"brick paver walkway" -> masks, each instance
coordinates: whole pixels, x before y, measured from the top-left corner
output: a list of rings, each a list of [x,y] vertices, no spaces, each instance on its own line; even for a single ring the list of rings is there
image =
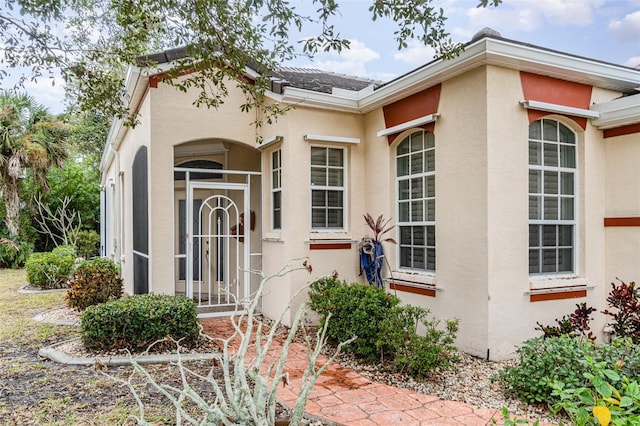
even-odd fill
[[[468,404],[456,401],[442,400],[438,397],[423,394],[370,381],[357,373],[334,362],[317,381],[306,404],[306,412],[315,416],[327,419],[342,425],[354,426],[397,425],[409,426],[416,425],[449,425],[482,426],[490,424],[493,416],[502,424],[500,410],[474,407]],[[290,407],[294,405],[301,383],[301,377],[307,364],[306,348],[303,344],[294,342],[290,347],[286,363],[286,370],[289,375],[289,383],[280,388],[277,394],[280,399]],[[231,335],[233,331],[228,318],[211,318],[201,320],[205,331],[209,336],[226,337]],[[320,356],[318,363],[326,362],[326,357]],[[279,342],[273,345],[277,352],[280,347]],[[540,426],[552,426],[552,424],[540,422]]]

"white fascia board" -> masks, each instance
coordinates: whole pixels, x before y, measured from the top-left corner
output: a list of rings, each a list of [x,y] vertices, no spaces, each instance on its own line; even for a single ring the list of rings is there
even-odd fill
[[[377,134],[378,137],[386,136],[392,134],[399,133],[403,131],[411,128],[416,127],[436,121],[439,116],[439,113],[434,113],[405,122],[389,128],[378,131]]]
[[[600,112],[600,118],[592,120],[592,124],[601,129],[606,129],[623,126],[631,124],[640,123],[640,94],[638,94],[598,104],[592,106],[593,109]]]
[[[311,134],[305,134],[304,137],[305,141],[312,141],[329,142],[342,143],[353,144],[357,144],[361,142],[360,138],[356,138],[336,136],[325,135]]]
[[[587,109],[573,107],[532,100],[520,101],[524,108],[529,109],[547,112],[570,115],[579,117],[590,118],[599,118],[600,112]]]
[[[330,94],[318,92],[286,86],[282,98],[283,102],[296,105],[296,104],[305,106],[336,110],[340,111],[357,113],[360,112],[357,100],[336,96]]]
[[[258,149],[262,149],[274,143],[282,141],[283,137],[279,135],[274,135],[270,137],[265,139],[260,143],[256,143],[256,148]]]

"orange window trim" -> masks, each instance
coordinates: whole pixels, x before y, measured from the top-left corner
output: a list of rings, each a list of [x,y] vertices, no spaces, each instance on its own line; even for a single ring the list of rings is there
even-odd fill
[[[591,101],[592,87],[584,84],[567,81],[521,71],[520,75],[524,98],[526,100],[531,100],[584,109],[588,109]],[[544,116],[549,115],[547,112],[532,110],[527,110],[530,124]],[[583,130],[586,129],[587,118],[564,115],[577,123]]]
[[[352,246],[351,243],[319,243],[321,244],[315,243],[311,243],[310,246],[310,250],[338,250],[351,249]]]
[[[583,298],[587,296],[587,290],[578,290],[561,292],[540,294],[530,294],[530,302],[536,302],[554,300],[559,300],[577,298]]]
[[[640,217],[612,217],[608,218],[604,218],[604,227],[619,227],[623,226],[634,227],[640,226]]]
[[[390,282],[389,286],[391,290],[403,291],[404,292],[422,295],[432,297],[436,297],[436,293],[435,289],[430,288],[418,287],[411,286],[393,282]]]

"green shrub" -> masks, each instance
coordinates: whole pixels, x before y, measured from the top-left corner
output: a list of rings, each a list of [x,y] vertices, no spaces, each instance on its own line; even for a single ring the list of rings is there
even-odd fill
[[[119,270],[117,265],[112,261],[106,258],[95,258],[95,259],[83,261],[75,271],[74,276],[69,285],[70,288],[66,296],[68,306],[79,310],[83,310],[90,306],[106,302],[110,300],[115,300],[121,298],[123,287],[123,282],[119,275]]]
[[[32,285],[44,289],[62,288],[66,285],[73,272],[75,258],[66,247],[57,251],[31,254],[27,260],[25,266],[28,282]]]
[[[76,243],[76,248],[79,256],[85,259],[89,259],[98,255],[99,253],[100,236],[97,232],[93,230],[87,231],[83,230],[78,232]]]
[[[100,350],[123,349],[138,351],[145,349],[151,344],[168,336],[176,340],[182,339],[182,345],[189,345],[197,340],[199,333],[196,306],[193,301],[183,296],[176,296],[156,294],[143,294],[88,307],[82,314],[81,319],[82,340],[87,348]]]
[[[8,268],[15,269],[23,267],[29,257],[33,252],[34,247],[33,243],[26,241],[20,241],[16,243],[9,240],[3,239],[0,243],[0,268]]]
[[[522,400],[531,403],[552,403],[557,402],[552,395],[554,387],[559,385],[567,389],[577,389],[590,386],[586,376],[594,372],[589,370],[590,366],[585,360],[591,359],[595,362],[602,363],[607,368],[612,369],[617,368],[621,374],[630,377],[637,377],[640,372],[640,346],[634,344],[631,339],[618,339],[609,344],[596,345],[589,339],[577,338],[564,335],[557,337],[537,337],[526,341],[517,351],[519,358],[519,364],[506,368],[499,373],[501,380],[507,385],[508,393],[515,395]]]
[[[75,259],[78,256],[75,247],[68,245],[62,245],[53,249],[51,252],[52,253],[57,256],[67,256],[71,257]]]
[[[407,373],[421,380],[430,371],[436,368],[448,368],[459,359],[454,343],[458,326],[458,320],[447,320],[444,329],[439,327],[440,321],[429,317],[430,311],[425,308],[408,305],[392,307],[380,324],[380,331],[377,347],[391,359],[391,363],[395,370]],[[424,328],[424,334],[417,334],[417,327],[421,324]]]
[[[389,294],[384,290],[365,284],[349,284],[330,278],[322,278],[311,284],[310,301],[311,308],[320,314],[323,324],[330,312],[331,314],[327,335],[333,342],[343,342],[357,335],[356,340],[344,348],[371,361],[378,359],[377,343],[380,339],[379,334],[379,325],[386,316],[391,308],[399,304],[398,298]]]

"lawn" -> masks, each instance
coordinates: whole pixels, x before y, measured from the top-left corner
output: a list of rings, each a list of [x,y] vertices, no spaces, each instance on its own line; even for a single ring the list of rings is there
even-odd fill
[[[0,425],[95,425],[136,424],[128,415],[137,413],[135,402],[128,389],[91,367],[77,367],[63,366],[38,357],[38,349],[53,343],[79,336],[79,327],[41,323],[33,320],[33,316],[46,310],[64,305],[64,292],[40,294],[20,294],[16,290],[26,282],[24,270],[0,270]],[[159,424],[171,424],[175,423],[173,411],[162,397],[144,390],[145,386],[139,385],[145,398],[145,417],[148,421]],[[148,367],[155,375],[167,377],[175,373],[169,365]],[[107,370],[107,374],[126,379],[131,373],[130,366]]]

